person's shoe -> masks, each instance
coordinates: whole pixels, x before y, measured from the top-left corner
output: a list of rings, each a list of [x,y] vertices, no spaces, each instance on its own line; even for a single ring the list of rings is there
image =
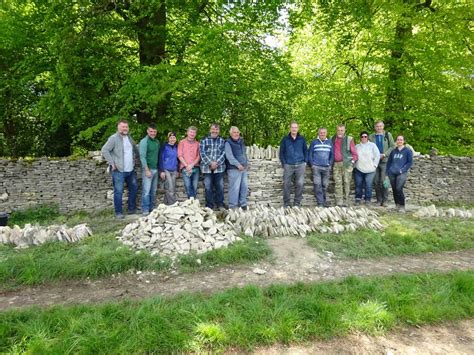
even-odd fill
[[[355,206],[360,206],[361,202],[358,198],[356,201],[355,199]]]
[[[150,212],[144,211],[142,212],[142,216],[148,216]]]
[[[137,210],[130,210],[132,211],[128,211],[128,215],[133,215],[137,214]]]
[[[406,213],[406,210],[404,205],[399,205],[398,207],[398,211],[401,213]]]
[[[124,215],[122,214],[116,214],[115,217],[117,219],[124,219]]]
[[[242,210],[247,211],[248,210],[248,206],[241,206]]]
[[[324,208],[325,207],[324,204],[318,204],[317,207],[320,208]]]
[[[382,201],[381,203],[380,201],[380,206],[383,207],[387,207],[387,202],[386,201]]]
[[[368,208],[370,208],[372,204],[371,201],[365,201],[365,206]]]

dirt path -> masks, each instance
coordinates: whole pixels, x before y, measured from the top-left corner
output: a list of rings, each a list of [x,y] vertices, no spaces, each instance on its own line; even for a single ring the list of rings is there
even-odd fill
[[[258,349],[253,353],[259,355],[299,355],[322,354],[384,354],[388,355],[401,354],[464,354],[469,355],[474,353],[474,319],[435,326],[424,326],[420,328],[406,328],[388,333],[384,336],[373,337],[361,334],[356,334],[335,340],[311,342],[301,345],[284,346],[280,345]],[[228,355],[237,353],[227,352]]]
[[[288,284],[300,281],[304,282],[325,281],[339,279],[349,276],[387,275],[398,272],[411,273],[434,271],[443,272],[474,269],[474,250],[439,253],[430,253],[418,256],[411,256],[384,258],[369,260],[337,260],[329,253],[321,254],[308,247],[305,240],[292,238],[269,239],[275,257],[272,262],[263,262],[252,265],[242,265],[195,273],[161,273],[147,272],[122,274],[111,278],[95,280],[68,281],[59,283],[25,288],[13,291],[0,291],[0,310],[29,307],[33,305],[46,306],[61,304],[74,304],[95,303],[125,299],[139,299],[158,295],[168,296],[183,292],[200,292],[209,293],[233,287],[240,287],[251,284],[261,286],[265,286],[276,283]]]

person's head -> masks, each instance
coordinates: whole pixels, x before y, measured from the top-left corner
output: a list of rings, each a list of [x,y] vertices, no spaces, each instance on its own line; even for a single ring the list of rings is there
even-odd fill
[[[124,120],[120,120],[118,123],[117,128],[119,134],[123,135],[127,135],[129,131],[129,126],[128,121]]]
[[[176,133],[174,132],[169,132],[167,136],[168,138],[168,142],[170,145],[174,145],[176,142]]]
[[[378,133],[383,133],[384,129],[384,125],[383,121],[377,121],[374,126],[375,132]]]
[[[191,140],[194,140],[197,134],[197,128],[194,126],[189,126],[187,130],[187,138]]]
[[[360,134],[360,141],[362,144],[366,144],[368,141],[368,137],[369,135],[367,131],[362,131]]]
[[[291,121],[290,127],[290,131],[291,135],[296,135],[298,132],[299,127],[297,122],[293,121],[292,123]]]
[[[238,140],[240,137],[240,132],[237,126],[232,126],[229,131],[230,135],[233,140]]]
[[[210,134],[212,138],[214,138],[218,137],[220,132],[220,128],[219,124],[215,123],[213,123],[210,128]]]
[[[325,127],[320,127],[318,131],[318,135],[319,139],[324,140],[327,138],[327,128]]]
[[[404,136],[402,135],[398,135],[396,139],[396,145],[399,147],[403,146],[405,143]]]
[[[345,125],[341,124],[337,125],[336,129],[336,133],[337,137],[341,138],[344,137],[345,133]]]
[[[148,126],[147,130],[147,134],[150,138],[154,139],[156,137],[157,133],[157,129],[155,124],[154,123],[150,123]]]

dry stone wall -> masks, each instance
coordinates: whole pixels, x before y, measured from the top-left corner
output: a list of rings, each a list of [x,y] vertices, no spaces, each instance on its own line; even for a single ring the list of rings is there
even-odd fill
[[[88,158],[76,160],[64,158],[55,160],[44,158],[33,160],[16,160],[0,159],[0,211],[10,212],[17,209],[22,209],[40,204],[57,204],[62,212],[77,210],[98,210],[112,207],[112,186],[110,177],[106,171],[106,163],[92,153]],[[405,189],[408,203],[426,204],[438,201],[457,201],[474,202],[474,157],[433,156],[418,156],[415,160]],[[260,148],[255,146],[248,147],[249,165],[249,206],[257,204],[265,206],[280,207],[282,203],[282,169],[278,159],[278,151],[273,148]],[[303,206],[315,206],[315,200],[313,195],[311,170],[307,167],[303,202]],[[178,200],[184,200],[186,196],[181,178],[178,178],[177,188],[178,192]],[[204,195],[202,179],[199,185],[198,197],[203,202]],[[163,201],[163,189],[160,183],[157,199],[159,203]],[[329,187],[329,200],[333,200],[333,182]]]

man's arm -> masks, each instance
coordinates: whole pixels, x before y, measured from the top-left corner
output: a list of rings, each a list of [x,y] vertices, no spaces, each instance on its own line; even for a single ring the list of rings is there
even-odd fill
[[[225,156],[231,165],[235,166],[237,167],[241,165],[240,163],[235,157],[232,151],[232,149],[229,143],[227,141],[225,144]]]
[[[103,157],[108,163],[110,165],[113,167],[115,167],[115,163],[110,153],[114,148],[115,143],[112,135],[111,137],[109,137],[107,141],[104,145],[101,150],[101,153]]]
[[[352,159],[355,163],[358,159],[358,154],[355,145],[353,137],[350,141],[350,149],[352,157]]]
[[[303,153],[305,160],[305,162],[307,162],[308,150],[307,143],[305,139],[303,137]]]
[[[148,169],[147,160],[146,162],[147,149],[147,145],[148,143],[146,138],[144,139],[142,139],[139,144],[139,151],[140,161],[143,169]]]
[[[307,156],[307,161],[310,166],[312,166],[313,156],[313,151],[315,143],[315,141],[313,140],[310,145]]]
[[[219,166],[225,163],[226,154],[225,147],[225,143],[224,139],[221,139],[219,143],[217,161],[217,163]]]
[[[387,132],[387,136],[388,146],[386,153],[385,151],[385,156],[386,156],[390,155],[391,151],[395,148],[395,142],[393,138],[393,137],[390,132]]]
[[[286,164],[285,155],[286,151],[285,150],[285,146],[284,141],[285,143],[285,138],[283,138],[280,144],[279,154],[279,158],[282,165]]]

